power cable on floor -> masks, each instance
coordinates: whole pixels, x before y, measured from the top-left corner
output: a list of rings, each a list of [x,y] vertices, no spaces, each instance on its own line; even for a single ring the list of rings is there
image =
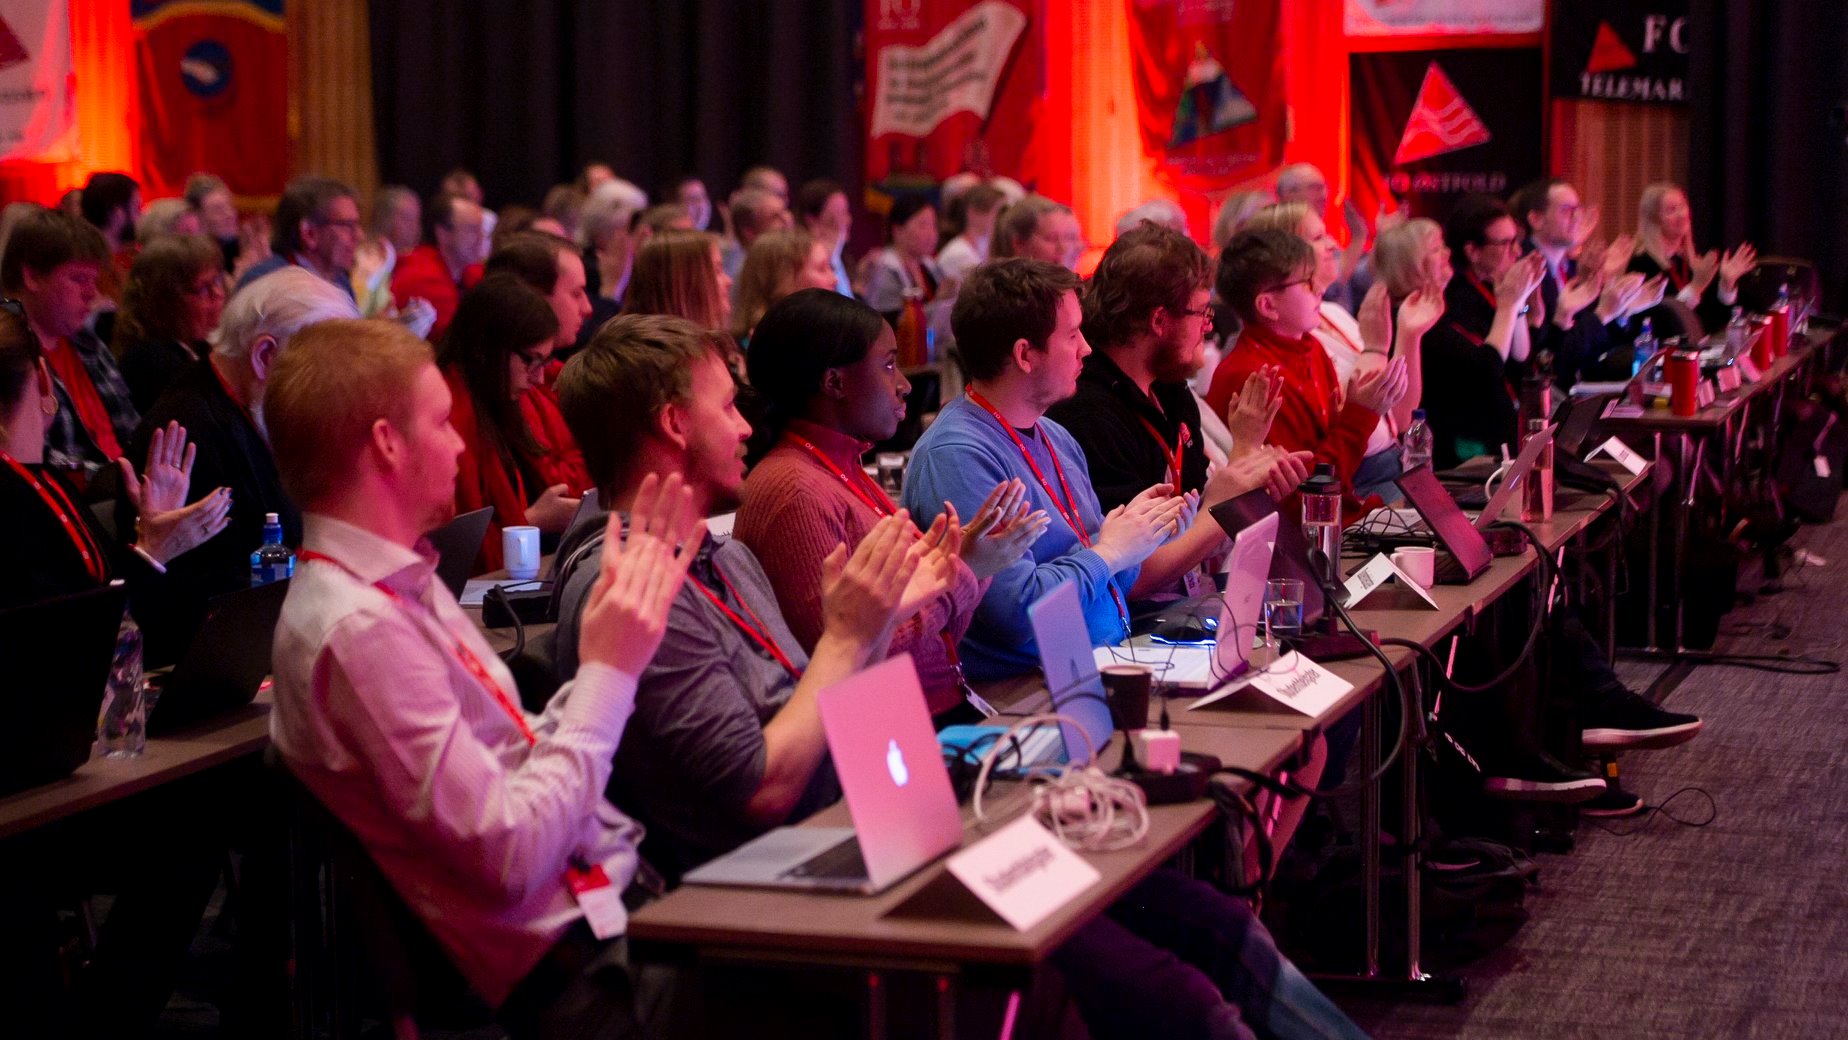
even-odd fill
[[[1709,792],[1699,786],[1688,786],[1674,792],[1657,805],[1649,808],[1632,826],[1622,829],[1616,828],[1588,817],[1588,821],[1600,829],[1620,837],[1631,836],[1646,828],[1653,818],[1659,815],[1679,825],[1691,828],[1703,828],[1714,822],[1717,817],[1717,805]],[[1696,820],[1690,817],[1683,817],[1670,810],[1670,805],[1684,795],[1697,795],[1706,800],[1707,812],[1705,818]]]

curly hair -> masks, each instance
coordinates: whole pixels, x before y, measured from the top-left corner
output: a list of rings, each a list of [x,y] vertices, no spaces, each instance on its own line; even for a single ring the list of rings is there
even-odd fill
[[[112,348],[118,357],[132,344],[161,341],[188,341],[185,300],[200,277],[208,273],[219,276],[223,274],[223,252],[215,243],[202,235],[169,235],[156,238],[137,253],[125,284],[113,335]]]

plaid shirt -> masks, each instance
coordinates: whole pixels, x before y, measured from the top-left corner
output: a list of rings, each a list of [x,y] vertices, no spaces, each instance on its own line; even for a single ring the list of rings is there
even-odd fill
[[[128,445],[141,419],[109,349],[90,331],[84,328],[66,341],[83,364],[110,418],[119,444]],[[82,469],[86,476],[94,474],[99,468],[113,464],[115,460],[105,458],[79,419],[70,395],[60,379],[54,375],[53,382],[59,410],[46,436],[45,461],[47,465],[66,470]]]

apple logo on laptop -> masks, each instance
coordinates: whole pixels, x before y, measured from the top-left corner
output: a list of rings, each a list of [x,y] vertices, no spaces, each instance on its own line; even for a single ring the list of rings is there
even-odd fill
[[[908,783],[909,773],[900,748],[895,738],[889,741],[886,757],[888,769],[895,786],[902,787]]]

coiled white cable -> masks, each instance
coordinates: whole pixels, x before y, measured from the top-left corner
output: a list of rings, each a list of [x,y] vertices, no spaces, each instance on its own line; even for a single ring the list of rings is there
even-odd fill
[[[1145,795],[1137,785],[1108,775],[1094,765],[1032,766],[1024,771],[1030,787],[1028,811],[1067,846],[1084,851],[1103,852],[1131,847],[1145,840],[1150,826]],[[1075,720],[1057,713],[1042,713],[1018,719],[1001,734],[983,757],[976,781],[972,807],[978,823],[989,823],[982,799],[996,762],[1004,755],[1018,754],[1017,734],[1036,725],[1066,723],[1068,732],[1080,733],[1087,746],[1086,762],[1095,762],[1098,749],[1090,746],[1090,738]]]

